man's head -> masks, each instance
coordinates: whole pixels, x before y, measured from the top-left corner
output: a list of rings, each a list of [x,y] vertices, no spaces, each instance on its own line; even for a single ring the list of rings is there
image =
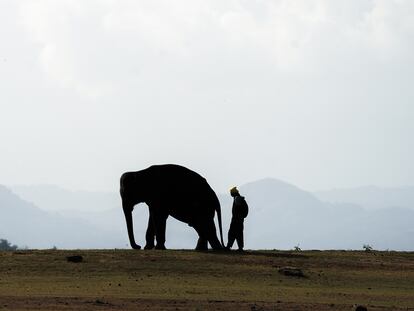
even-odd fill
[[[238,191],[237,187],[234,187],[230,189],[230,194],[233,198],[234,197],[239,195],[239,191]]]

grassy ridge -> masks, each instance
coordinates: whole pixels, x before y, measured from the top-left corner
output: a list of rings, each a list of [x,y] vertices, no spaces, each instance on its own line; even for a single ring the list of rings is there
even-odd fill
[[[30,309],[35,305],[40,309],[62,309],[79,304],[76,308],[88,310],[106,306],[111,308],[132,309],[141,304],[151,309],[222,309],[243,308],[247,309],[280,310],[349,310],[354,303],[370,306],[369,310],[414,310],[414,253],[380,252],[306,251],[302,252],[252,251],[244,254],[182,251],[85,250],[73,251],[38,251],[0,252],[0,309]],[[297,278],[279,274],[278,267],[293,266],[303,269],[306,278]],[[66,262],[66,256],[75,254],[82,255],[84,259],[82,263]]]

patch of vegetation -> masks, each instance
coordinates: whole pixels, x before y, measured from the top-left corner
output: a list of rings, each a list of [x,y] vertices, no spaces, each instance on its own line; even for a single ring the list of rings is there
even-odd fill
[[[13,251],[17,250],[18,246],[16,245],[11,244],[7,239],[0,239],[0,250],[3,251]]]
[[[355,303],[366,305],[369,310],[393,311],[414,310],[412,295],[414,288],[414,253],[404,252],[376,252],[374,257],[359,251],[303,251],[299,254],[293,251],[247,251],[243,253],[233,252],[204,252],[169,250],[165,251],[105,250],[28,250],[23,252],[0,252],[0,307],[8,304],[8,309],[29,310],[35,305],[40,310],[92,310],[108,306],[113,309],[132,310],[235,310],[249,310],[253,306],[257,310],[289,310],[327,311],[338,310],[350,310]],[[283,267],[295,267],[304,272],[306,277],[296,277],[280,272]],[[83,258],[81,263],[68,262],[67,257],[77,255]]]
[[[372,246],[368,244],[364,244],[363,247],[363,248],[365,252],[369,252],[373,251],[373,247]]]

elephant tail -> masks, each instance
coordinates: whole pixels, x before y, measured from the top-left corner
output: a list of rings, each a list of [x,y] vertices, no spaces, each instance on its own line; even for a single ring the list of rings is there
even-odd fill
[[[216,202],[215,207],[216,205],[216,211],[218,219],[218,220],[220,235],[221,242],[223,249],[225,246],[223,238],[222,222],[221,207],[220,203],[216,195],[215,196]]]

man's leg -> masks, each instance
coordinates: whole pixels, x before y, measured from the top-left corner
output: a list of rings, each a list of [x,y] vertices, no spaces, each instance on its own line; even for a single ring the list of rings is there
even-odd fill
[[[238,231],[237,236],[237,240],[238,248],[241,252],[243,250],[244,246],[244,239],[243,232],[244,228],[243,223],[240,223],[238,226],[237,231]]]

